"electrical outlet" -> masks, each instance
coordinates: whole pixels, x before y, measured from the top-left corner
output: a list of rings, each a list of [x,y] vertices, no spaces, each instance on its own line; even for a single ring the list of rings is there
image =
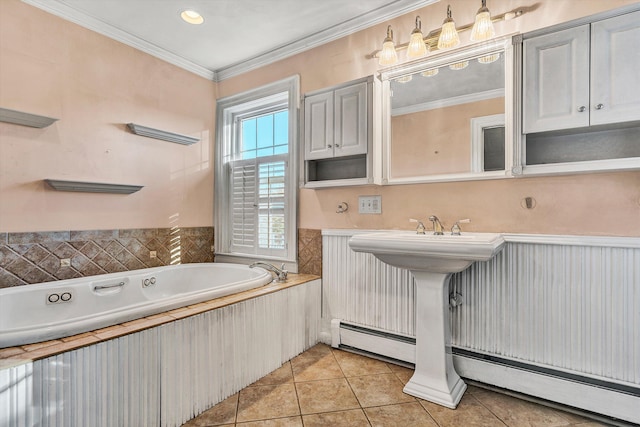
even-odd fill
[[[359,196],[359,214],[381,214],[381,196],[377,195],[378,196]]]
[[[152,258],[157,258],[157,251],[150,251],[149,253],[149,257]]]
[[[69,258],[63,258],[65,259],[60,259],[60,267],[70,267],[71,265],[71,259]]]

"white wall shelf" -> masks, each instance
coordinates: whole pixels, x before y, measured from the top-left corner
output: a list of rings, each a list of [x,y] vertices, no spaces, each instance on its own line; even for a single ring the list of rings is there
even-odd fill
[[[54,123],[57,119],[23,112],[4,108],[0,108],[0,121],[25,126],[37,128],[44,128]]]
[[[169,132],[148,127],[133,123],[128,123],[127,126],[134,134],[151,138],[163,140],[184,145],[191,145],[201,140],[198,138],[192,137],[185,135]]]
[[[135,185],[100,183],[80,181],[73,181],[49,179],[43,179],[49,186],[55,190],[60,191],[83,192],[97,193],[130,194],[136,192],[143,188],[143,186]]]

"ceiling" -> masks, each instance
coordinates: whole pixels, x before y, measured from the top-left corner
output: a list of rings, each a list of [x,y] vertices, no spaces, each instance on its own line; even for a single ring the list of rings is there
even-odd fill
[[[440,0],[143,0],[22,0],[25,2],[144,51],[202,76],[216,80],[228,78],[328,42],[436,2]],[[194,9],[206,19],[202,25],[190,25],[181,20],[179,14],[186,9]]]

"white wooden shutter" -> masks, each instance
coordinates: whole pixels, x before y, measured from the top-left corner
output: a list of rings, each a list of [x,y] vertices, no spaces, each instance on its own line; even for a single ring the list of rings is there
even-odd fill
[[[231,247],[232,251],[246,251],[253,254],[256,243],[256,166],[255,162],[235,162],[231,168]]]
[[[258,208],[258,245],[259,253],[275,255],[278,252],[286,249],[287,236],[286,235],[286,194],[285,190],[286,168],[286,162],[282,160],[258,163],[258,188],[257,192]]]

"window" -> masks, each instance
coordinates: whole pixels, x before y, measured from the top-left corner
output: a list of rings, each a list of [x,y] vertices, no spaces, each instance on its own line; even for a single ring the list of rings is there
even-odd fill
[[[295,237],[296,233],[296,162],[298,94],[298,78],[294,77],[248,92],[219,100],[218,107],[216,150],[215,225],[216,255],[273,259],[294,262],[296,253]]]

